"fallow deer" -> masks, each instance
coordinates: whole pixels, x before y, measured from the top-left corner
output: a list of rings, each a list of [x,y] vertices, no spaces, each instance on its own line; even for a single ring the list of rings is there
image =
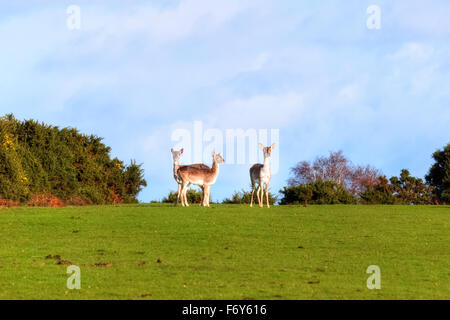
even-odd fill
[[[210,188],[215,182],[219,173],[219,165],[225,162],[221,154],[213,152],[213,163],[212,168],[208,168],[208,169],[190,166],[180,166],[177,172],[180,177],[182,181],[181,200],[183,206],[189,206],[186,195],[188,185],[193,184],[198,185],[203,187],[203,195],[202,206],[209,206],[210,194]]]
[[[173,166],[173,170],[174,178],[176,181],[178,185],[177,196],[177,200],[176,205],[178,205],[181,194],[182,181],[180,176],[178,174],[178,169],[183,166],[179,166],[179,160],[181,155],[184,151],[183,147],[182,149],[178,151],[174,151],[172,147],[171,151],[173,158],[174,165]],[[198,168],[209,169],[211,168],[203,164],[193,164],[189,166]],[[202,190],[203,192],[203,188],[202,186]]]
[[[264,185],[266,185],[266,189],[265,191],[266,197],[267,207],[270,208],[268,193],[269,185],[271,177],[270,163],[270,158],[271,152],[275,145],[273,144],[268,147],[264,147],[260,142],[259,146],[262,151],[263,149],[264,157],[264,164],[255,164],[249,169],[252,188],[250,208],[253,206],[253,196],[255,189],[255,185],[258,185],[257,192],[258,203],[260,207],[263,207],[264,199]]]

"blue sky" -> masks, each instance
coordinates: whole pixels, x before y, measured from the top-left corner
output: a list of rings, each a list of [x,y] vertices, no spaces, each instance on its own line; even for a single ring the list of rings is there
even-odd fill
[[[112,155],[126,161],[133,159],[144,164],[148,186],[140,195],[141,202],[159,199],[177,187],[172,175],[171,147],[176,145],[170,135],[179,128],[192,130],[194,121],[200,121],[205,129],[279,129],[279,171],[272,177],[271,190],[277,192],[287,181],[290,167],[301,160],[312,160],[315,156],[341,149],[356,164],[372,164],[390,177],[406,167],[415,175],[423,178],[431,164],[431,153],[449,142],[450,105],[450,4],[447,0],[415,1],[408,0],[386,1],[345,0],[299,1],[240,0],[122,1],[20,1],[0,1],[0,114],[13,113],[19,119],[33,118],[54,125],[75,127],[82,132],[104,137],[104,142],[112,147]],[[249,185],[248,165],[224,164],[212,192],[213,200],[220,200]],[[381,30],[369,30],[366,25],[368,5],[378,5],[381,9]],[[69,30],[66,25],[68,5],[78,5],[81,10],[81,30]]]

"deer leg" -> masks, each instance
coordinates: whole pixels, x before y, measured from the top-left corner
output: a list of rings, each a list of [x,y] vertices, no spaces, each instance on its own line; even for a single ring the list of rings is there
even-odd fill
[[[261,203],[260,200],[260,185],[258,185],[258,187],[256,189],[256,193],[258,201],[258,202],[259,207]]]
[[[186,187],[185,190],[184,194],[185,200],[185,204],[188,208],[189,206],[189,204],[187,199],[187,195],[188,187]]]
[[[180,191],[180,197],[181,203],[183,207],[185,206],[184,195],[184,185],[183,183]]]
[[[210,205],[210,192],[211,188],[209,186],[208,191],[208,196],[207,200],[208,204],[208,208]]]
[[[204,201],[203,205],[205,206],[209,206],[209,196],[210,186],[206,185],[204,187]]]
[[[182,184],[180,187],[179,197],[181,202],[181,204],[184,208],[184,204],[183,191]]]
[[[265,191],[266,195],[266,199],[267,207],[270,208],[269,200],[268,191],[269,187],[269,183],[267,183],[266,186],[266,193]]]
[[[255,184],[252,178],[251,179],[251,188],[252,186],[251,198],[250,207],[253,207],[253,197],[255,189]]]
[[[261,207],[263,207],[264,201],[264,184],[262,183],[260,187],[260,191],[261,193],[259,205]]]
[[[187,201],[187,195],[186,195],[188,187],[188,184],[183,183],[182,193],[182,197],[184,204],[184,206],[189,206],[188,202]]]
[[[207,201],[208,208],[210,205],[210,188],[208,188]]]
[[[200,187],[202,191],[202,198],[200,204],[200,206],[204,206],[205,200],[205,188],[204,186],[200,186]]]
[[[201,206],[205,206],[205,188],[206,190],[205,186],[201,186],[202,192],[202,199],[200,205]]]
[[[176,202],[176,206],[180,205],[179,204],[179,202],[181,195],[181,185],[182,184],[178,183],[177,198]]]
[[[188,184],[183,181],[182,182],[181,184],[180,197],[183,208],[186,204],[184,194],[186,187],[187,189]]]

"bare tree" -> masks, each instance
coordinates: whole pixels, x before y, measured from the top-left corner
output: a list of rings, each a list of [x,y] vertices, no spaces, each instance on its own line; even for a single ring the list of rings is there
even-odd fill
[[[294,167],[290,169],[292,176],[288,181],[289,186],[290,185],[297,185],[305,183],[314,182],[316,179],[315,174],[314,176],[313,170],[309,162],[305,161],[301,161]]]
[[[358,195],[366,190],[368,186],[372,187],[379,183],[379,179],[382,175],[381,171],[369,165],[366,166],[358,166],[354,167],[352,172],[351,177],[350,183],[348,187],[349,192],[355,195]]]
[[[356,166],[348,159],[344,156],[342,151],[335,152],[330,152],[328,157],[319,156],[311,163],[307,161],[302,161],[292,168],[291,169],[291,176],[288,181],[288,185],[297,185],[307,183],[321,181],[334,181],[345,188],[354,195],[357,195],[361,192],[365,191],[366,187],[375,185],[378,181],[378,177],[382,175],[382,174],[379,170],[368,165],[366,166]]]

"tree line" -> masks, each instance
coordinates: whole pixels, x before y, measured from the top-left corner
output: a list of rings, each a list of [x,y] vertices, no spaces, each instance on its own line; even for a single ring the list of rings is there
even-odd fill
[[[280,204],[354,204],[358,203],[365,204],[412,204],[416,205],[433,204],[450,204],[450,143],[441,150],[437,150],[433,155],[434,162],[424,180],[413,176],[408,170],[403,169],[398,176],[393,176],[388,179],[381,171],[369,165],[365,166],[356,166],[347,158],[343,155],[342,151],[332,152],[326,157],[317,157],[313,162],[301,161],[291,169],[291,176],[288,181],[288,185],[280,191],[281,197]]]
[[[74,128],[61,128],[44,124],[33,120],[19,121],[11,114],[0,118],[0,205],[13,205],[24,204],[40,206],[135,203],[139,192],[147,185],[142,167],[133,161],[127,165],[122,161],[110,156],[111,148],[102,143],[102,138],[92,135],[81,134]],[[318,157],[312,162],[302,161],[293,167],[286,186],[276,195],[269,192],[269,202],[283,205],[298,204],[450,204],[450,143],[432,155],[434,162],[424,180],[413,176],[404,168],[399,175],[388,178],[379,170],[371,166],[354,165],[341,151],[331,153],[327,156]],[[250,191],[240,190],[221,201],[226,204],[250,204]],[[189,202],[200,203],[202,196],[201,192],[191,189],[187,194]],[[171,203],[176,201],[176,193],[172,192],[161,201]]]

